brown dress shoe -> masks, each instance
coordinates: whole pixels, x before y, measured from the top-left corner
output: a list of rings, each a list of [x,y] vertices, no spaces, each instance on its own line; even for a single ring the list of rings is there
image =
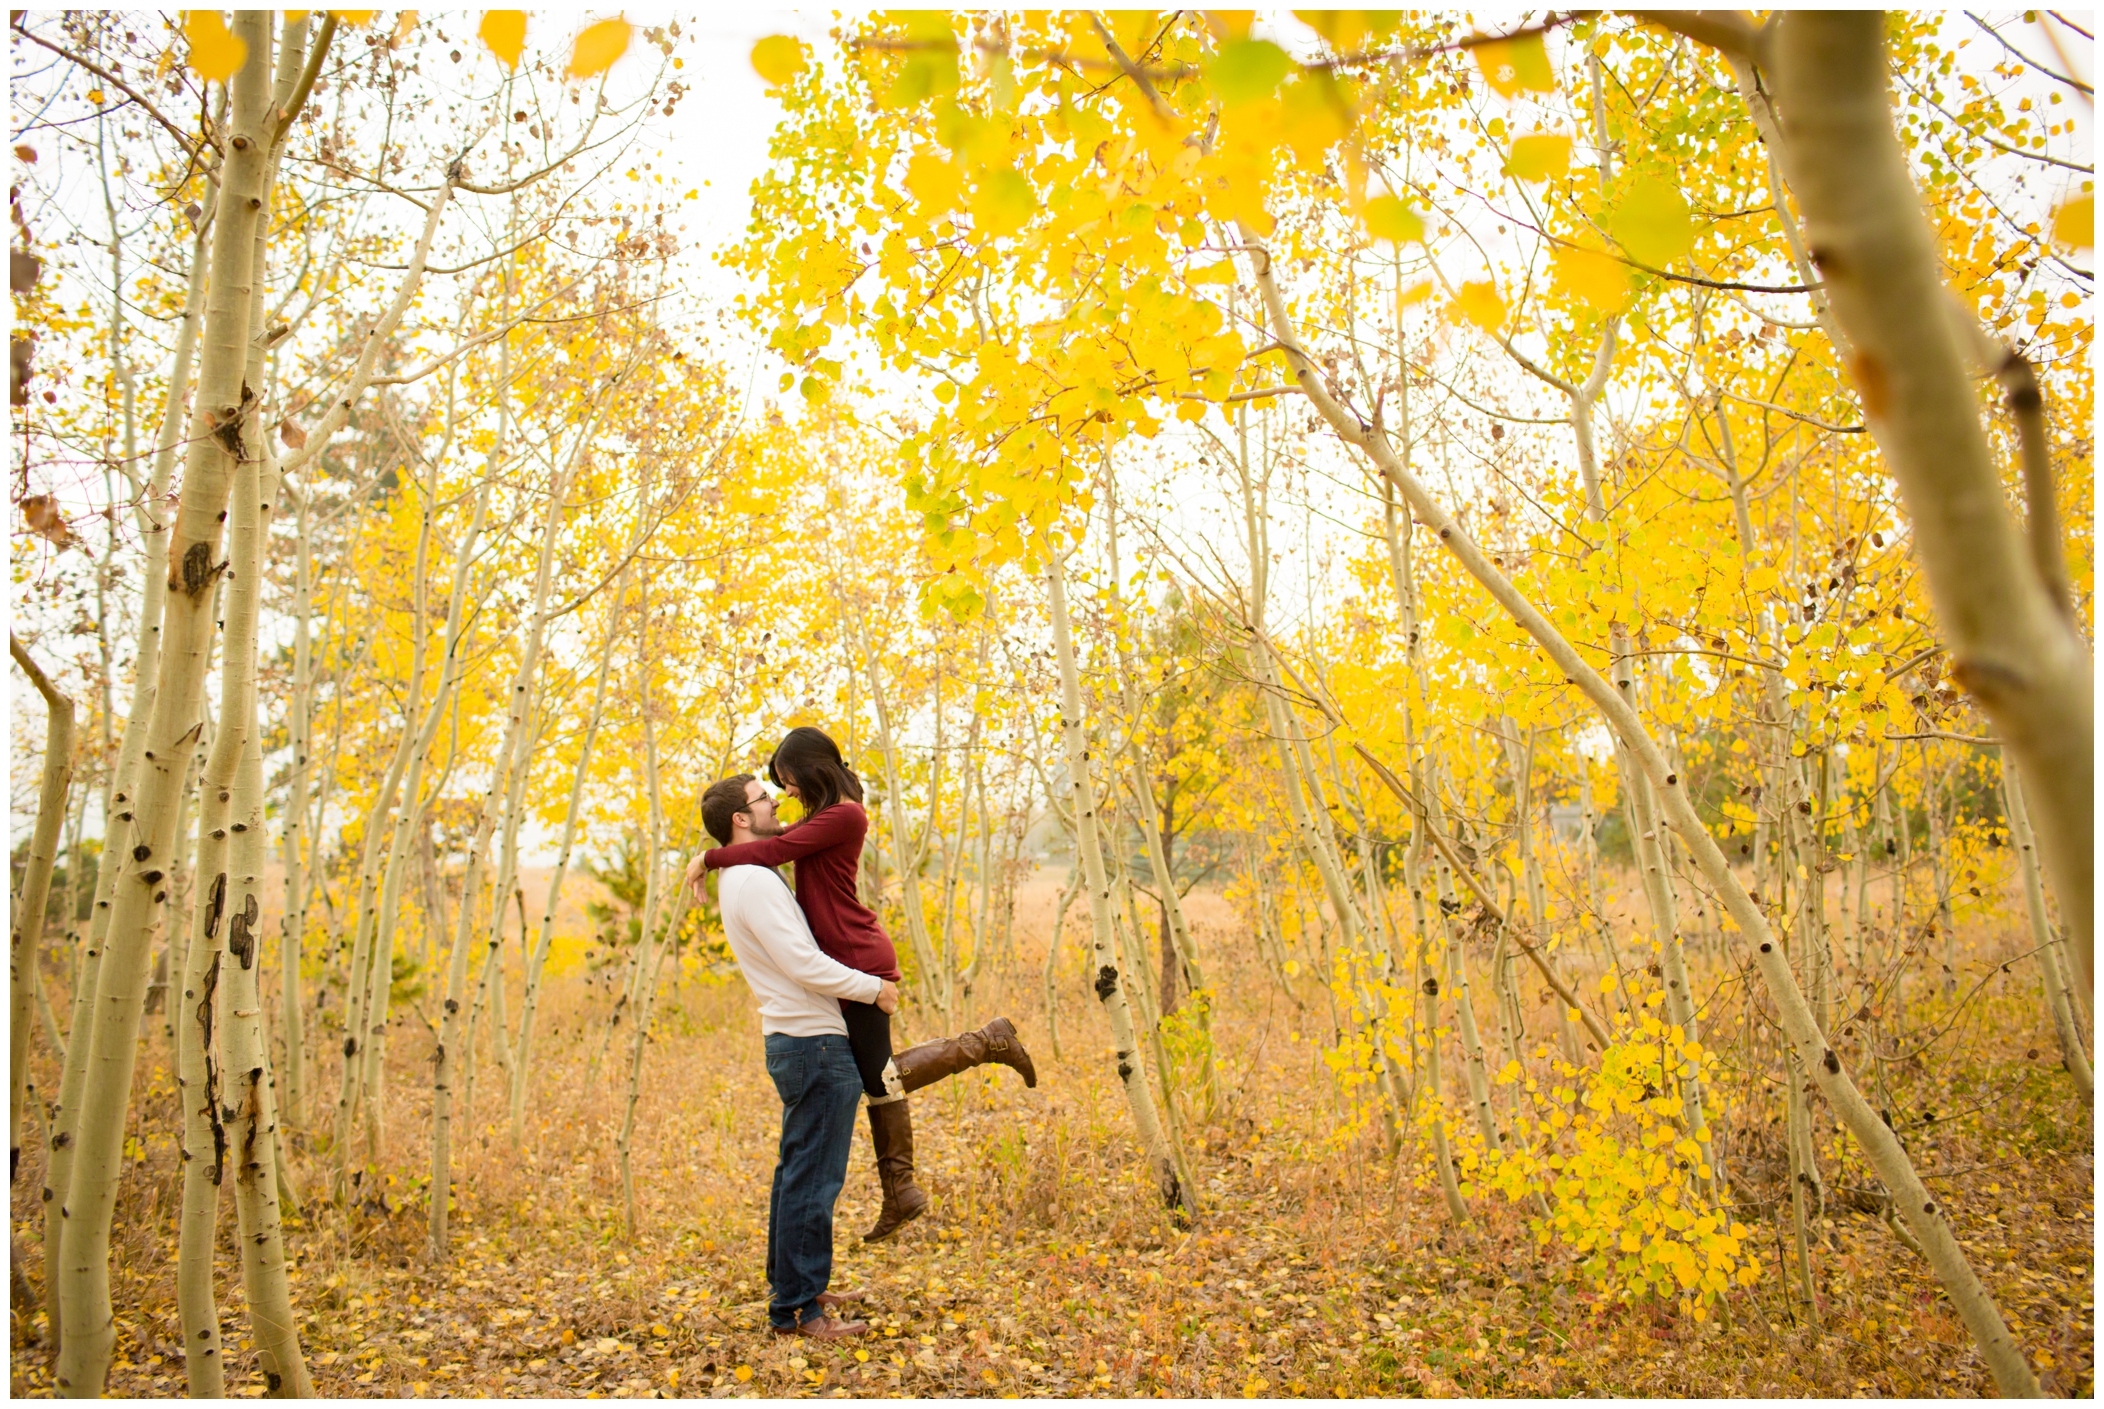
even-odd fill
[[[824,1340],[843,1340],[864,1334],[869,1330],[868,1322],[847,1320],[822,1314],[807,1319],[792,1327],[772,1327],[773,1333],[779,1336],[800,1336]]]
[[[834,1307],[868,1300],[870,1293],[865,1289],[857,1289],[841,1292],[826,1291],[820,1293],[816,1299],[820,1307],[828,1310]]]

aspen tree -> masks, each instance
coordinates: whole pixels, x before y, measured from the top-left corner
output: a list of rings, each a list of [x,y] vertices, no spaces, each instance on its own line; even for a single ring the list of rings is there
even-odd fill
[[[11,631],[10,654],[45,702],[47,719],[36,812],[22,883],[11,899],[10,984],[10,1185],[16,1180],[20,1162],[23,1108],[28,1084],[28,1049],[38,976],[38,965],[52,876],[72,778],[75,711],[72,701],[56,688]]]
[[[918,846],[910,841],[904,773],[891,716],[889,698],[880,674],[880,661],[870,635],[868,617],[858,598],[835,579],[836,600],[842,604],[847,628],[869,689],[879,752],[884,768],[884,805],[894,867],[900,879],[903,914],[924,1000],[936,1007],[940,989],[933,987],[940,969],[928,933],[920,889],[920,872],[933,830],[940,789],[940,753],[930,787],[929,816]],[[850,558],[860,557],[850,536]],[[946,1026],[951,1015],[943,1009]]]
[[[438,729],[456,703],[462,672],[466,628],[497,583],[487,578],[472,608],[467,602],[468,583],[485,524],[504,441],[500,435],[492,446],[467,527],[455,554],[455,569],[447,601],[445,634],[440,652],[440,675],[421,725],[402,739],[410,751],[385,855],[386,861],[376,907],[362,1026],[350,1030],[356,1041],[359,1070],[353,1091],[365,1110],[366,1164],[378,1168],[384,1139],[381,1085],[401,899],[414,839],[424,832],[424,820],[443,787],[444,778],[426,794],[421,781]],[[457,362],[448,377],[446,422],[437,451],[430,457],[431,483],[419,486],[425,504],[420,546],[427,542],[439,494],[440,469],[455,436]],[[412,669],[422,670],[427,633],[424,597],[427,589],[420,562],[411,600],[417,644]],[[409,721],[422,694],[420,683],[411,687]],[[500,347],[500,382],[504,381],[508,352]]]
[[[389,854],[385,840],[393,835],[389,825],[406,768],[417,755],[416,743],[424,731],[412,727],[402,729],[365,822],[352,919],[352,941],[345,981],[343,1058],[332,1139],[334,1197],[339,1204],[350,1198],[353,1130],[362,1100],[366,1098],[364,1052],[372,1037],[372,973],[378,972],[383,987],[391,977],[391,954],[380,953],[380,922],[384,907],[383,862]],[[413,646],[403,708],[405,724],[414,721],[422,705],[428,638],[426,615],[422,606],[435,513],[434,494],[425,492],[409,590]]]
[[[43,1190],[46,1312],[53,1342],[63,1341],[58,1276],[66,1191],[70,1187],[78,1114],[86,1086],[90,1044],[85,1040],[95,1008],[95,991],[135,812],[137,780],[148,737],[160,668],[163,602],[168,588],[168,489],[185,430],[183,419],[205,305],[205,277],[217,200],[208,201],[190,246],[185,301],[177,322],[166,397],[153,463],[137,518],[144,549],[141,602],[135,641],[135,684],[115,760],[109,771],[103,842],[97,862],[89,929],[76,948],[76,965],[58,1094],[46,1124],[46,1153]]]
[[[311,737],[312,642],[310,625],[312,586],[312,487],[303,485],[296,491],[295,552],[291,605],[294,634],[292,673],[286,707],[286,728],[291,756],[280,837],[283,890],[280,919],[280,1029],[286,1097],[284,1115],[295,1122],[305,1117],[306,1043],[302,990],[308,878],[305,866]],[[280,484],[281,498],[289,490]]]
[[[56,1383],[60,1391],[93,1394],[103,1387],[115,1341],[108,1280],[108,1245],[150,948],[170,857],[179,849],[176,833],[184,758],[200,726],[205,660],[212,633],[211,591],[221,566],[213,561],[248,407],[241,383],[249,325],[254,237],[276,147],[270,132],[271,17],[265,12],[238,12],[234,25],[249,57],[229,82],[232,103],[213,238],[202,356],[182,499],[168,557],[172,580],[163,610],[163,647],[139,784],[133,844],[118,881],[90,1019],[72,1033],[72,1044],[87,1052],[88,1072],[74,1139],[76,1150],[69,1184],[60,1195],[63,1225],[58,1272],[63,1327]]]
[[[2005,764],[2001,772],[2011,840],[2018,852],[2031,939],[2039,961],[2049,1013],[2061,1048],[2063,1067],[2068,1071],[2085,1106],[2092,1104],[2094,1092],[2092,1067],[2082,1040],[2082,1026],[2068,982],[2060,940],[2048,917],[2033,835],[2018,774]]]
[[[1778,16],[1759,32],[1736,16],[1693,37],[1752,59],[1772,82],[1781,127],[1780,164],[1804,218],[1806,242],[1852,356],[1851,372],[1863,397],[1867,423],[1897,477],[1938,618],[1953,648],[1955,676],[1994,721],[2026,778],[2045,867],[2061,894],[2080,989],[2092,990],[2093,687],[2090,652],[2053,599],[2054,569],[2040,566],[2010,516],[1965,364],[1971,343],[1944,283],[1934,242],[1891,118],[1881,17],[1876,12],[1805,13]],[[1996,1383],[2009,1394],[2030,1382],[1996,1353]]]
[[[1302,392],[1341,439],[1360,450],[1398,489],[1463,567],[1540,646],[1562,673],[1586,694],[1653,783],[1669,824],[1683,839],[1753,952],[1790,1044],[1886,1186],[2005,1394],[2036,1393],[2036,1377],[1897,1137],[1859,1092],[1821,1031],[1769,926],[1694,811],[1676,774],[1623,695],[1580,656],[1533,603],[1520,593],[1396,455],[1384,432],[1344,405],[1324,386],[1316,362],[1305,353],[1274,277],[1270,251],[1253,229],[1239,229],[1275,336]]]
[[[552,944],[555,915],[584,811],[583,800],[596,739],[604,716],[612,649],[626,595],[628,568],[624,566],[613,590],[579,757],[574,774],[561,838],[533,948],[526,966],[519,1029],[509,1092],[510,1142],[515,1151],[521,1144],[532,1065],[533,1043],[542,979]]]
[[[1168,862],[1146,753],[1140,743],[1141,702],[1136,681],[1137,672],[1125,624],[1120,579],[1115,478],[1107,456],[1104,467],[1107,545],[1109,556],[1108,591],[1120,693],[1130,725],[1126,737],[1128,773],[1139,829],[1157,891],[1163,919],[1185,983],[1198,1007],[1198,1027],[1201,1038],[1201,1091],[1206,1110],[1211,1111],[1218,1100],[1218,1081],[1211,1031],[1212,996],[1183,907],[1173,871]]]
[[[1129,1000],[1115,955],[1111,888],[1098,836],[1097,788],[1084,719],[1077,661],[1067,608],[1064,554],[1049,540],[1044,546],[1044,562],[1054,649],[1060,675],[1061,725],[1077,856],[1087,890],[1090,910],[1093,987],[1110,1020],[1117,1073],[1133,1117],[1136,1135],[1165,1207],[1189,1210],[1196,1192],[1181,1186],[1138,1049]]]
[[[569,455],[557,461],[550,480],[547,510],[531,592],[529,614],[519,664],[509,686],[506,722],[488,789],[479,806],[476,827],[468,847],[460,913],[451,941],[440,1029],[433,1061],[432,1169],[428,1211],[429,1254],[435,1261],[447,1256],[451,1169],[452,1075],[461,1054],[461,1031],[477,899],[484,883],[482,872],[514,766],[524,768],[523,746],[548,623],[556,547],[566,501],[595,431],[615,388],[633,371],[643,355],[641,347],[599,391]],[[500,393],[492,459],[500,455],[510,417],[508,393]]]
[[[632,1149],[636,1109],[655,993],[664,954],[669,951],[690,892],[679,886],[673,920],[658,937],[657,913],[664,868],[662,855],[666,833],[666,819],[662,799],[656,715],[650,681],[658,663],[652,649],[650,586],[652,574],[645,568],[639,587],[637,653],[639,676],[638,708],[643,732],[645,789],[649,810],[645,893],[626,1006],[631,1019],[631,1053],[622,1126],[616,1144],[629,1239],[634,1240],[640,1228],[633,1174]],[[651,481],[646,473],[638,514],[647,510]]]

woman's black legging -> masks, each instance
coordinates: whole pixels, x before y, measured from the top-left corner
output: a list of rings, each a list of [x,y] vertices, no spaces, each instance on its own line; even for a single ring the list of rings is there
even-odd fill
[[[846,1027],[852,1055],[864,1083],[866,1095],[873,1099],[883,1099],[887,1094],[884,1083],[884,1073],[893,1056],[890,1028],[890,1017],[875,1004],[843,999],[838,1002]]]

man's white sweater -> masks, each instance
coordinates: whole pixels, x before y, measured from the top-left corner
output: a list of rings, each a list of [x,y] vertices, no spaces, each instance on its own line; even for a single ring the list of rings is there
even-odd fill
[[[820,951],[802,912],[786,883],[770,868],[749,865],[728,867],[719,872],[719,901],[728,942],[759,1005],[763,1033],[802,1037],[847,1034],[836,999],[874,1003],[884,982],[879,977],[848,968]]]

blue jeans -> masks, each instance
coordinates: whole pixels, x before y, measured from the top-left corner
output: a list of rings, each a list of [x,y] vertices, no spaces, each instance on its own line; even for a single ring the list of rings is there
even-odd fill
[[[845,1035],[808,1037],[765,1035],[766,1064],[783,1104],[782,1127],[771,1195],[766,1274],[771,1287],[770,1318],[775,1327],[792,1327],[821,1315],[816,1297],[828,1288],[832,1265],[834,1208],[844,1181],[864,1085]]]

